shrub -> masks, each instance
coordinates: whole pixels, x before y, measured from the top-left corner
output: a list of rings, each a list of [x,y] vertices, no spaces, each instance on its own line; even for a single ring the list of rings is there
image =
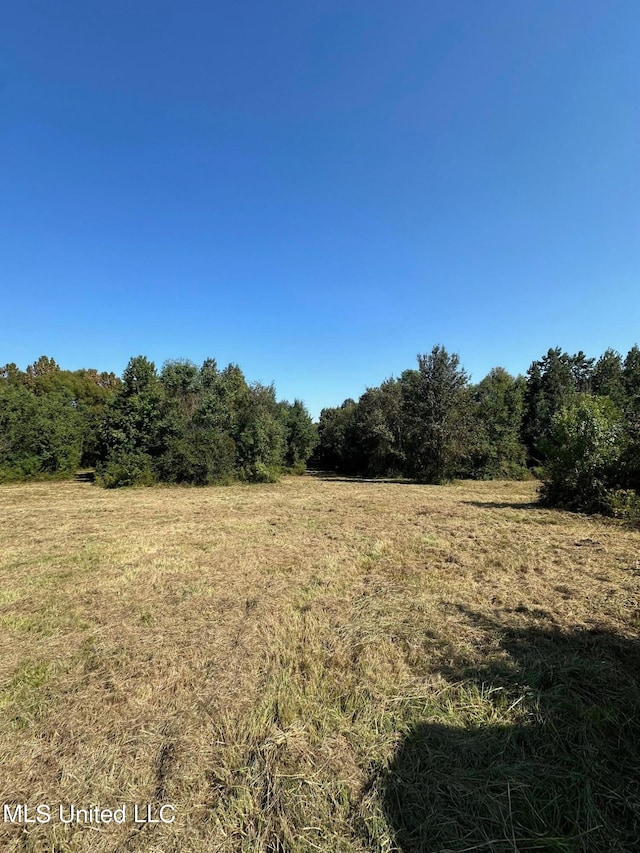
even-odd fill
[[[246,481],[257,483],[276,483],[279,479],[280,470],[273,466],[268,466],[258,460],[244,467],[242,472]]]
[[[151,468],[150,459],[146,454],[140,452],[120,453],[106,462],[99,465],[96,470],[96,482],[106,488],[117,488],[123,486],[146,486],[154,484],[157,479]]]
[[[606,500],[606,504],[607,514],[611,515],[616,518],[633,521],[640,521],[640,497],[633,489],[612,489],[607,493]]]
[[[622,429],[620,415],[609,398],[579,394],[553,416],[550,436],[545,444],[546,462],[546,477],[540,491],[541,503],[586,512],[610,512],[610,489],[616,485],[616,467],[622,452]]]
[[[299,461],[294,464],[290,466],[286,469],[288,473],[298,476],[304,475],[306,471],[306,466],[303,461]]]
[[[225,434],[188,424],[183,433],[169,441],[166,451],[156,460],[155,468],[162,482],[200,485],[206,485],[232,481],[235,477],[234,461],[235,445],[231,438]]]

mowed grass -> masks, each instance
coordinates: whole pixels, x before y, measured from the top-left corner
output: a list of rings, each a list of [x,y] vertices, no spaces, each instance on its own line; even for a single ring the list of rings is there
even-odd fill
[[[106,491],[80,482],[0,487],[0,803],[51,804],[54,819],[46,825],[0,823],[0,848],[11,853],[263,851],[267,853],[326,851],[634,851],[640,843],[640,532],[609,521],[537,508],[534,483],[468,483],[437,487],[303,477],[272,485]],[[173,804],[177,815],[173,824],[61,825],[54,817],[59,803],[80,808]]]

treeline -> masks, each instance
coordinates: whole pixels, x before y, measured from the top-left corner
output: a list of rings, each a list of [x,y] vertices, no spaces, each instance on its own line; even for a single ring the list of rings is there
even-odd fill
[[[542,479],[541,500],[553,506],[625,516],[640,514],[640,349],[635,345],[624,358],[609,348],[596,362],[581,352],[571,355],[556,347],[531,365],[525,377],[514,377],[498,366],[476,385],[471,383],[457,356],[436,345],[430,353],[418,356],[418,366],[365,391],[358,401],[346,400],[340,407],[323,409],[317,429],[302,402],[277,401],[274,387],[248,382],[234,363],[220,370],[211,358],[199,367],[187,360],[166,362],[159,373],[152,362],[142,356],[131,359],[121,379],[110,373],[91,370],[65,371],[45,355],[23,372],[11,363],[0,369],[0,481],[72,475],[79,467],[94,468],[99,482],[108,487],[158,482],[204,484],[236,480],[273,482],[282,470],[302,471],[311,454],[316,465],[339,472],[373,477],[399,476],[433,484],[456,478],[515,478],[536,475]]]
[[[432,484],[456,478],[513,478],[539,475],[544,481],[540,499],[550,504],[578,510],[627,515],[639,512],[637,492],[640,488],[640,349],[635,345],[624,359],[610,348],[597,361],[580,352],[572,356],[556,347],[531,365],[525,377],[514,377],[502,368],[494,368],[479,384],[472,384],[457,357],[438,345],[428,354],[418,356],[418,366],[365,392],[357,402],[349,398],[340,406],[321,411],[315,460],[321,467],[349,474],[407,477]]]
[[[113,373],[98,373],[93,370],[63,371],[52,358],[42,357],[24,372],[12,364],[0,369],[0,482],[40,476],[70,476],[81,466],[95,468],[97,480],[106,487],[160,482],[202,484],[235,480],[274,481],[283,469],[301,471],[316,442],[316,429],[303,403],[277,402],[274,387],[247,382],[240,368],[232,364],[221,370],[211,358],[200,367],[188,361],[168,361],[158,374],[154,364],[142,356],[131,359],[120,381]]]

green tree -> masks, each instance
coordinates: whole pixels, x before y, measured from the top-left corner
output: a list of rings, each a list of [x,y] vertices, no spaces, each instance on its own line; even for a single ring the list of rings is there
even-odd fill
[[[609,505],[609,490],[616,486],[619,472],[619,461],[623,451],[623,429],[621,415],[609,397],[596,397],[586,394],[577,394],[553,416],[549,435],[545,443],[547,462],[545,467],[546,478],[541,489],[541,500],[544,504],[588,512],[607,512]]]
[[[524,404],[525,382],[521,376],[515,379],[503,368],[493,368],[478,385],[471,389],[471,396],[474,421],[470,456],[471,464],[469,472],[471,476],[484,478],[521,476],[525,469],[526,449],[520,439]]]
[[[192,362],[188,360],[172,360],[166,362],[163,366],[160,379],[164,392],[165,401],[175,407],[183,418],[188,419],[192,417],[197,408],[202,395],[202,375],[200,369]]]
[[[62,371],[54,359],[43,355],[33,364],[27,367],[25,376],[26,384],[33,389],[35,393],[41,395],[53,389],[55,385],[51,380]]]
[[[317,430],[303,402],[297,399],[291,404],[285,401],[279,404],[279,416],[283,426],[285,441],[284,462],[287,467],[297,469],[303,469],[311,455],[318,441]]]
[[[609,347],[597,361],[593,370],[591,385],[593,393],[599,396],[608,396],[620,411],[624,411],[627,403],[627,392],[625,386],[621,355]]]
[[[550,433],[552,420],[556,412],[576,394],[588,391],[590,387],[593,364],[593,359],[587,359],[582,351],[572,356],[558,348],[549,350],[541,360],[533,362],[528,371],[524,405],[523,432],[523,439],[532,460],[538,464],[545,459],[544,444]]]
[[[26,383],[26,374],[21,371],[14,362],[7,364],[0,368],[0,386],[24,386]]]
[[[623,382],[627,396],[627,406],[630,413],[635,417],[640,417],[640,349],[636,343],[630,350],[625,358],[623,369]]]
[[[460,367],[458,355],[447,352],[443,346],[435,346],[429,355],[418,355],[418,369],[403,372],[401,379],[406,436],[406,452],[409,473],[421,481],[430,482],[441,482],[456,475],[467,451],[469,423],[466,390],[468,383],[468,374]]]
[[[237,465],[240,476],[250,481],[275,481],[284,462],[286,440],[284,427],[279,416],[274,387],[255,383],[250,388],[245,402],[238,411],[236,422],[237,438],[236,443]]]
[[[395,476],[404,473],[406,461],[402,444],[403,428],[403,402],[400,381],[389,378],[378,387],[367,389],[358,401],[352,430],[349,434],[355,447],[351,451],[357,461],[357,467],[359,472],[368,476]]]
[[[101,427],[100,459],[96,467],[96,473],[100,481],[107,486],[131,485],[151,482],[155,479],[154,462],[165,451],[168,434],[167,424],[163,419],[163,390],[154,364],[142,355],[130,360],[123,374],[122,387],[107,407]]]
[[[316,452],[318,463],[322,468],[347,473],[355,473],[357,469],[357,463],[354,459],[353,449],[355,443],[353,439],[356,431],[355,422],[357,405],[353,399],[348,398],[338,407],[325,407],[321,412],[318,425],[318,446]]]
[[[6,386],[0,388],[0,480],[17,480],[44,475],[55,476],[69,476],[75,472],[81,459],[83,432],[83,418],[69,393],[52,393],[45,396],[36,396],[25,387]]]
[[[625,408],[625,448],[621,462],[623,484],[627,487],[640,491],[640,349],[636,343],[628,352],[623,365],[623,383],[626,395]]]

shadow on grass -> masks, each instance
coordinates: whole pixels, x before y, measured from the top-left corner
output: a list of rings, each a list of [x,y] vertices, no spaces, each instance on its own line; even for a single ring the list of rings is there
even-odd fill
[[[464,500],[461,503],[481,508],[511,509],[532,510],[538,510],[547,509],[537,502],[516,501],[514,502],[487,501],[469,500]]]
[[[441,671],[451,684],[432,713],[412,725],[385,774],[378,779],[384,812],[401,853],[435,853],[441,851],[640,851],[640,641],[597,630],[562,631],[554,628],[511,628],[470,612],[468,617],[499,638],[505,656],[483,668],[449,665]]]
[[[359,484],[367,483],[376,484],[391,484],[414,485],[418,482],[411,479],[399,477],[364,477],[356,475],[349,475],[339,474],[329,471],[307,469],[304,475],[324,481],[339,482]]]

